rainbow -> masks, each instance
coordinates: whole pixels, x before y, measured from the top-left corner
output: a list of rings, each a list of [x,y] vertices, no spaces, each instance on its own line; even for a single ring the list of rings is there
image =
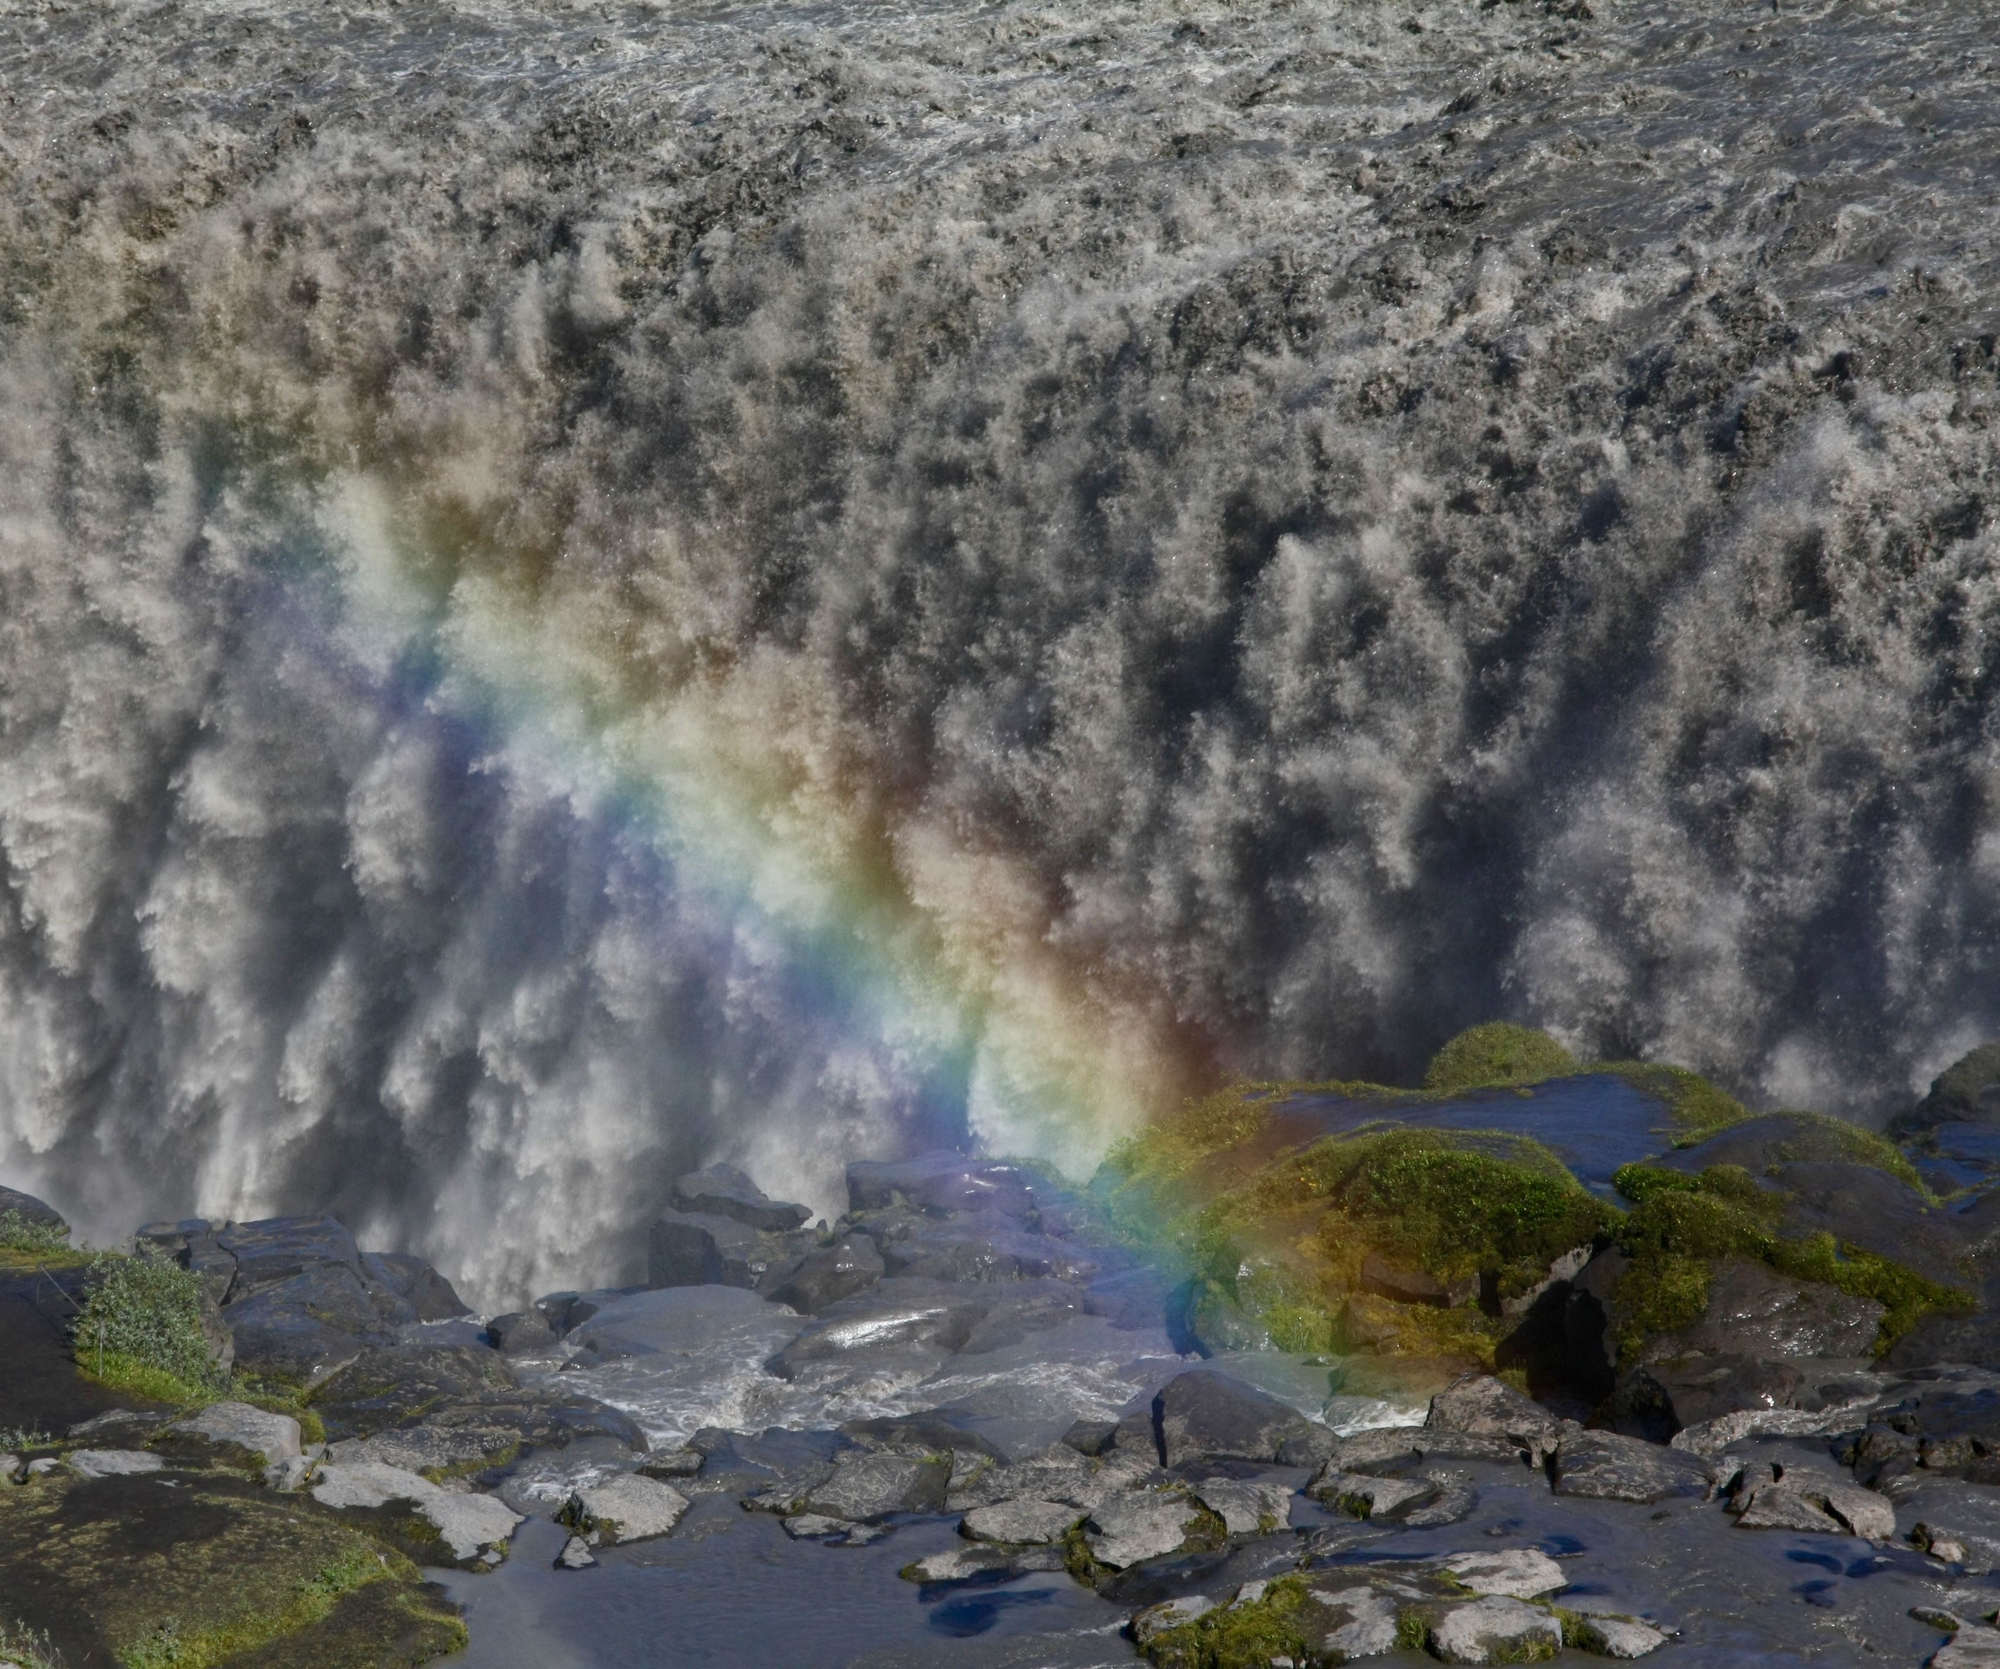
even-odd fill
[[[776,937],[802,980],[839,994],[841,1011],[904,1060],[957,1060],[965,1129],[977,1150],[1041,1158],[1073,1176],[1088,1174],[1109,1144],[1179,1097],[1192,1081],[1191,1051],[1144,995],[1116,988],[1089,959],[1054,941],[1042,881],[999,845],[894,799],[864,776],[827,721],[835,694],[811,688],[779,652],[757,651],[717,666],[674,665],[673,619],[615,608],[552,565],[482,560],[478,543],[426,536],[424,510],[376,474],[330,474],[316,488],[318,530],[344,618],[345,650],[380,669],[418,652],[436,668],[430,705],[478,725],[511,770],[531,772],[589,813],[617,812],[668,862],[679,886],[695,886]]]

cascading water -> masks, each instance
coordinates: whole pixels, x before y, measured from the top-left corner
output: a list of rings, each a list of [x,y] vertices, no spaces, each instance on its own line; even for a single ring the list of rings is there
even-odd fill
[[[843,1158],[950,1136],[1086,1167],[1112,1136],[1217,1072],[1407,1074],[1446,1034],[1504,1009],[1592,1053],[1679,1059],[1768,1099],[1877,1112],[2000,1020],[2000,710],[1994,701],[1997,262],[1990,22],[1977,7],[1679,5],[1656,17],[1574,5],[1273,7],[1008,5],[13,8],[0,28],[0,1167],[110,1237],[144,1212],[336,1209],[372,1243],[411,1245],[487,1296],[619,1274],[666,1175],[713,1155],[828,1210]]]

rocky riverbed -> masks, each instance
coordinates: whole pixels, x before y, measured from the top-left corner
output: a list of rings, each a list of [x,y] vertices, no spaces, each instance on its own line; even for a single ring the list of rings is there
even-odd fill
[[[1846,1159],[1805,1115],[1738,1115],[1692,1130],[1704,1085],[1613,1067],[1419,1093],[1333,1088],[1248,1093],[1203,1111],[1200,1158],[1170,1183],[1164,1156],[1193,1137],[1170,1121],[1079,1189],[1032,1166],[944,1152],[848,1167],[848,1212],[817,1222],[726,1165],[681,1177],[650,1228],[648,1285],[546,1294],[516,1312],[478,1317],[419,1259],[363,1252],[332,1217],[145,1224],[128,1260],[71,1255],[55,1211],[9,1192],[0,1395],[0,1565],[15,1638],[73,1665],[455,1662],[483,1666],[684,1663],[1098,1665],[1143,1659],[1178,1669],[1367,1661],[1519,1662],[1568,1653],[1719,1665],[2000,1662],[2000,1359],[1988,1347],[1988,1201],[1976,1156],[1999,1064],[1984,1050],[1947,1076],[1888,1142],[1850,1129]],[[1374,1249],[1320,1271],[1325,1351],[1285,1350],[1269,1329],[1303,1324],[1271,1295],[1270,1245],[1245,1239],[1229,1205],[1247,1186],[1290,1235],[1270,1187],[1388,1135],[1525,1167],[1514,1126],[1541,1111],[1542,1153],[1574,1152],[1560,1181],[1603,1216],[1532,1285],[1374,1227],[1350,1194],[1317,1205]],[[166,1264],[186,1275],[225,1392],[166,1405],[100,1367],[74,1314],[119,1267]],[[1661,1197],[1673,1202],[1699,1301],[1673,1327],[1645,1270]],[[1687,1216],[1754,1208],[1769,1237],[1697,1253]],[[1831,1232],[1836,1281],[1805,1278],[1798,1249]],[[1238,1261],[1229,1290],[1213,1269],[1218,1234]],[[1155,1213],[1150,1234],[1130,1223],[1136,1189]]]

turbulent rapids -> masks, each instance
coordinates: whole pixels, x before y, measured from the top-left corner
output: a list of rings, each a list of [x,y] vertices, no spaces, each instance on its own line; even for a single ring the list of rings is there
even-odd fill
[[[615,1274],[671,1175],[716,1157],[834,1212],[845,1158],[969,1140],[1087,1170],[1108,1140],[1220,1074],[1408,1076],[1461,1025],[1509,1011],[1591,1056],[1682,1060],[1758,1100],[1875,1116],[2000,1022],[2000,710],[1994,680],[2000,213],[1991,162],[2000,67],[1987,8],[1966,4],[1205,4],[1198,0],[847,7],[16,5],[0,35],[0,1162],[105,1234],[162,1211],[335,1210],[368,1242],[418,1248],[494,1299]]]

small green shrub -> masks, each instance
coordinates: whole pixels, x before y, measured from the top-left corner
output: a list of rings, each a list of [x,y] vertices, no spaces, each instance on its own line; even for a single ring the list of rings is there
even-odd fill
[[[211,1348],[202,1328],[201,1287],[196,1275],[171,1262],[144,1254],[128,1257],[105,1255],[92,1266],[98,1277],[71,1330],[78,1364],[98,1379],[160,1400],[184,1404],[211,1400],[229,1388],[213,1362]]]
[[[0,1213],[0,1250],[29,1254],[62,1254],[70,1251],[68,1231],[26,1217],[16,1208]]]
[[[29,1629],[22,1625],[0,1621],[0,1663],[13,1663],[24,1669],[64,1669],[64,1661],[60,1653],[55,1650],[46,1634]]]
[[[1504,1022],[1495,1022],[1469,1028],[1446,1043],[1429,1062],[1423,1087],[1431,1093],[1449,1093],[1478,1088],[1527,1084],[1580,1071],[1579,1064],[1566,1048],[1542,1031]]]

